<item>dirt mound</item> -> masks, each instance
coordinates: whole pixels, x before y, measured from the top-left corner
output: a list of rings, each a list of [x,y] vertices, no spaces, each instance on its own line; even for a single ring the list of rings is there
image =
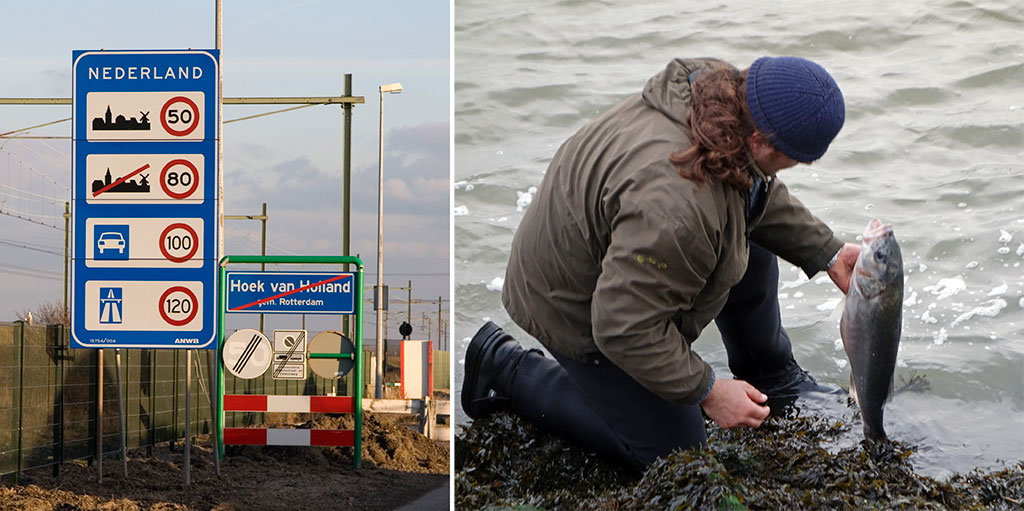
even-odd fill
[[[87,495],[79,495],[70,491],[59,489],[45,489],[35,485],[29,485],[21,487],[10,488],[0,487],[0,509],[8,510],[39,511],[55,510],[62,511],[85,510],[107,510],[114,511],[139,509],[137,505],[129,499],[122,498],[116,499],[109,499]],[[160,507],[160,509],[170,511],[178,507]]]
[[[474,422],[455,439],[455,491],[457,508],[530,507],[565,509],[1019,509],[1024,499],[1024,461],[998,472],[957,475],[944,482],[916,474],[907,459],[914,449],[897,442],[879,445],[866,442],[830,453],[823,445],[850,425],[792,411],[781,417],[771,417],[758,429],[723,430],[708,422],[709,442],[705,449],[677,451],[651,465],[642,476],[632,477],[598,458],[547,434],[511,415],[497,414]]]
[[[410,472],[447,474],[449,470],[449,443],[434,441],[411,429],[411,417],[363,412],[361,461],[365,466]],[[323,447],[315,449],[303,447],[269,446],[264,447],[248,446],[227,446],[225,454],[232,457],[241,456],[256,460],[287,459],[315,465],[352,463],[352,447]],[[354,417],[349,414],[338,416],[305,414],[301,417],[290,415],[277,417],[258,427],[292,427],[302,429],[337,429],[348,430],[354,428]]]
[[[404,426],[398,416],[363,414],[363,463],[358,471],[352,467],[351,448],[230,446],[217,476],[209,436],[202,436],[190,451],[191,485],[183,485],[184,450],[181,443],[131,450],[128,456],[128,477],[124,478],[120,457],[104,457],[102,484],[97,481],[96,467],[81,461],[68,462],[62,466],[62,476],[54,478],[49,468],[26,471],[19,479],[20,485],[5,486],[0,482],[0,511],[142,510],[162,511],[199,510],[293,511],[311,506],[324,509],[390,510],[407,503],[433,489],[448,485],[448,445],[431,441]],[[322,429],[352,429],[353,417],[307,416],[301,426]]]

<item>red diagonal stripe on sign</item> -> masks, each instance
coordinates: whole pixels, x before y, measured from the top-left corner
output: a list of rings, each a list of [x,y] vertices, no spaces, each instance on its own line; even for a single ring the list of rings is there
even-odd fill
[[[244,305],[228,309],[232,311],[243,310],[253,306],[257,305],[279,298],[293,294],[311,288],[341,279],[347,278],[353,276],[350,274],[346,274],[344,275],[340,275],[318,282],[289,291],[288,291],[272,296]]]
[[[126,181],[130,178],[147,169],[150,165],[148,163],[130,173],[114,181],[110,184],[93,193],[94,198],[95,197]]]

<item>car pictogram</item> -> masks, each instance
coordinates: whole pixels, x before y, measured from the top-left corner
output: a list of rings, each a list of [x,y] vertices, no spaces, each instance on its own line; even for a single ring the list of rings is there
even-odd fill
[[[125,247],[125,241],[121,233],[117,232],[103,232],[100,236],[97,242],[97,246],[100,254],[103,254],[105,250],[109,250],[116,249],[119,254],[123,254]]]

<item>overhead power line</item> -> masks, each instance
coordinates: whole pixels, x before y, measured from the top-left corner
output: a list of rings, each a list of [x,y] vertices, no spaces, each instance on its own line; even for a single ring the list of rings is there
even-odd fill
[[[25,190],[12,186],[0,183],[0,189],[6,189],[18,193],[18,195],[8,193],[0,192],[9,197],[15,198],[31,202],[47,203],[57,204],[65,202],[65,200],[54,196],[48,196]],[[36,197],[34,198],[26,198],[28,197]]]
[[[26,217],[14,212],[9,212],[0,210],[0,214],[8,216],[30,222],[48,227],[50,227],[63,232],[63,227],[60,227]]]
[[[29,127],[19,129],[3,133],[0,133],[0,137],[7,137],[7,136],[23,132],[26,132],[36,128],[39,128],[65,122],[72,120],[70,117],[37,125]]]
[[[0,273],[7,273],[22,276],[38,278],[61,281],[63,279],[62,275],[42,271],[32,268],[9,264],[0,265]]]
[[[51,254],[59,256],[63,256],[63,254],[58,252],[53,251],[40,248],[37,248],[21,244],[13,243],[1,240],[0,241],[0,245],[11,246],[11,247],[22,248],[35,251],[40,252]]]
[[[58,182],[48,175],[40,171],[17,156],[12,152],[8,149],[0,148],[0,151],[6,151],[10,157],[16,160],[24,166],[31,170],[42,177],[48,180],[55,185],[60,187],[65,190],[70,192],[70,189],[65,185]]]
[[[18,140],[10,139],[23,148],[29,151],[66,172],[70,172],[70,167],[69,163],[71,159],[70,155],[63,152],[56,148],[48,142],[43,142],[43,146],[63,157],[60,159],[55,159],[51,156],[46,155],[39,152],[34,149],[27,144]]]

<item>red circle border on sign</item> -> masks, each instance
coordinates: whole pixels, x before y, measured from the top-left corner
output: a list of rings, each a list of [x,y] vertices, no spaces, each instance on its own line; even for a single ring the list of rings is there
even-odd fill
[[[189,135],[198,127],[200,115],[197,105],[190,99],[184,96],[176,96],[167,101],[161,109],[160,120],[162,126],[166,132],[172,135],[182,137]],[[185,102],[193,109],[194,115],[194,121],[191,126],[183,130],[175,130],[168,125],[165,119],[166,113],[169,106],[178,102]]]
[[[195,255],[198,249],[199,241],[198,235],[192,227],[184,223],[174,223],[165,228],[158,239],[159,247],[162,254],[169,261],[177,263],[182,263],[187,261]],[[165,247],[163,242],[168,233],[177,228],[181,228],[187,231],[192,237],[194,241],[193,247],[189,253],[183,257],[175,257],[170,254]]]
[[[195,165],[190,161],[186,159],[175,159],[168,162],[163,168],[160,175],[160,185],[163,191],[169,196],[175,199],[185,199],[192,195],[197,190],[199,183],[199,172]],[[193,179],[193,184],[190,189],[183,193],[179,194],[169,190],[165,183],[165,177],[169,169],[176,165],[185,165],[192,171]]]
[[[161,296],[158,302],[158,309],[160,314],[164,321],[173,326],[184,326],[193,320],[196,316],[198,312],[198,301],[194,293],[188,288],[181,286],[175,286],[166,290]],[[188,295],[194,305],[191,313],[185,320],[174,320],[170,318],[164,310],[163,303],[172,292],[183,292]]]

